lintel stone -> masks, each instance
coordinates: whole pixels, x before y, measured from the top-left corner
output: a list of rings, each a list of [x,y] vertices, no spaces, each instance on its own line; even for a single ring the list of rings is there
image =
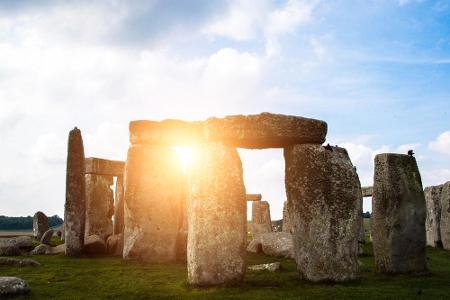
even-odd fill
[[[122,176],[124,171],[125,162],[121,161],[110,160],[92,157],[90,157],[85,159],[85,174],[107,175],[112,176]]]

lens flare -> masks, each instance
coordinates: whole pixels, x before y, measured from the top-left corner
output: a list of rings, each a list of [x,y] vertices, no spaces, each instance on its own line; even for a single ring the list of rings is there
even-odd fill
[[[173,148],[176,152],[179,160],[184,170],[187,170],[188,168],[191,164],[193,160],[193,149],[188,147],[173,147]]]

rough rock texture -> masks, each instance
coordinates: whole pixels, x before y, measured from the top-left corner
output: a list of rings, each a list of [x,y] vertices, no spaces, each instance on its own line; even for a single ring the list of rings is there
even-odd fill
[[[426,230],[426,237],[427,245],[434,247],[438,247],[442,248],[441,234],[440,230],[441,208],[441,197],[443,185],[436,186],[432,186],[424,188],[424,193],[426,204],[426,220],[425,224]]]
[[[254,253],[261,253],[262,251],[262,246],[260,238],[251,240],[246,249],[247,252]]]
[[[29,253],[32,255],[39,255],[46,254],[46,253],[51,247],[50,245],[42,244],[38,245]]]
[[[114,194],[111,185],[113,185],[113,177],[104,175],[86,174],[85,176],[86,190],[86,206],[85,229],[85,237],[91,235],[98,235],[105,241],[113,232],[113,228],[112,217],[114,213]]]
[[[130,123],[130,140],[132,144],[177,145],[195,144],[205,142],[223,142],[229,146],[245,148],[279,148],[294,144],[307,143],[313,143],[320,144],[324,142],[327,131],[327,124],[323,121],[294,116],[266,113],[245,116],[241,115],[229,116],[223,118],[210,118],[203,122],[188,122],[177,120],[165,120],[160,122],[152,121],[134,121]]]
[[[245,260],[246,252],[246,200],[241,161],[235,148],[225,146],[221,143],[212,143],[199,146],[196,153],[200,159],[194,163],[191,172],[191,182],[188,209],[188,247],[187,251],[188,281],[191,284],[205,286],[211,285],[232,284],[242,281],[246,270]]]
[[[17,236],[19,237],[5,238],[0,238],[0,248],[6,246],[13,246],[18,248],[27,250],[32,248],[33,247],[32,242],[32,238],[29,236]]]
[[[117,161],[98,158],[90,157],[85,159],[85,174],[92,174],[110,176],[123,176],[125,166],[125,162],[121,161]]]
[[[331,151],[319,145],[305,144],[284,148],[284,155],[286,164],[285,177],[285,183],[288,201],[287,206],[292,224],[295,258],[300,277],[313,281],[344,281],[356,279],[359,273],[357,254],[358,247],[360,200],[361,191],[357,183],[357,175],[345,149],[333,147]]]
[[[372,206],[371,227],[376,273],[407,273],[422,272],[426,270],[426,263],[425,248],[426,244],[425,223],[426,214],[425,201],[420,174],[414,157],[406,155],[385,153],[377,155],[375,159],[375,167]]]
[[[177,261],[182,262],[187,262],[187,246],[188,230],[187,207],[187,191],[186,194],[186,198],[181,200],[180,203],[181,211],[179,223],[179,227],[178,231],[176,247],[177,251]]]
[[[358,249],[358,255],[360,255],[364,254],[364,249],[363,245],[365,244],[365,231],[364,227],[363,208],[363,193],[362,191],[360,182],[359,177],[356,171],[356,168],[354,168],[354,171],[356,175],[356,184],[360,187],[359,206],[358,219],[359,217],[359,228]]]
[[[283,220],[281,219],[279,220],[277,220],[271,221],[272,231],[275,232],[282,232]]]
[[[40,240],[41,244],[49,244],[54,232],[53,229],[50,229],[46,231],[42,236]]]
[[[2,245],[4,246],[0,246],[0,256],[16,256],[21,255],[21,252],[19,248],[15,245]]]
[[[102,254],[106,253],[106,244],[102,238],[97,235],[92,235],[85,237],[83,253],[86,254],[91,255]]]
[[[294,258],[294,249],[293,238],[290,233],[282,232],[274,232],[270,233],[261,234],[258,239],[260,240],[261,244],[262,252],[267,255],[271,256],[291,258]]]
[[[260,234],[265,233],[272,232],[272,227],[270,213],[270,207],[268,201],[256,201],[252,203],[252,230],[253,238],[257,238]]]
[[[34,214],[33,219],[33,233],[37,240],[40,240],[43,234],[49,229],[47,216],[43,213],[43,212],[39,211]]]
[[[260,194],[246,194],[246,201],[261,201],[262,197],[262,195]]]
[[[280,262],[276,262],[274,263],[270,263],[257,265],[249,266],[248,269],[254,271],[261,271],[266,270],[271,272],[275,272],[280,270],[281,268],[281,264]]]
[[[187,187],[185,175],[174,150],[169,147],[142,145],[132,145],[128,151],[128,157],[126,165],[125,185],[124,244],[123,259],[137,259],[160,263],[176,261],[177,253],[177,242],[183,210],[183,202],[186,198]]]
[[[114,235],[121,234],[123,234],[124,228],[124,187],[123,176],[118,176],[116,182],[115,196],[114,203],[114,212],[113,233]]]
[[[25,294],[29,292],[30,290],[28,285],[25,280],[15,277],[0,277],[0,297],[3,298],[3,296],[10,296],[14,295]]]
[[[46,254],[58,254],[65,253],[66,246],[65,244],[61,244],[59,245],[54,247],[50,247],[46,252]]]
[[[64,222],[61,226],[61,241],[64,241],[65,239],[65,224]]]
[[[66,195],[64,225],[65,223],[65,236],[66,250],[65,254],[68,256],[78,256],[82,251],[84,243],[85,227],[85,199],[86,195],[85,186],[85,163],[83,142],[80,130],[75,127],[69,134],[66,179]]]
[[[108,253],[116,255],[122,256],[123,252],[123,234],[118,234],[116,235],[112,235],[109,237],[108,238],[106,243],[107,251]]]
[[[0,257],[0,265],[11,266],[16,266],[20,267],[29,266],[35,267],[40,266],[40,263],[34,260],[30,259],[19,259],[3,257]]]
[[[367,187],[363,187],[361,188],[363,197],[371,197],[373,193],[373,187],[371,186]]]
[[[444,184],[442,188],[441,199],[441,215],[440,224],[441,238],[442,244],[444,249],[450,250],[450,180]]]
[[[291,228],[292,226],[289,212],[288,211],[287,201],[285,201],[283,205],[283,218],[282,231],[285,232],[291,233]]]

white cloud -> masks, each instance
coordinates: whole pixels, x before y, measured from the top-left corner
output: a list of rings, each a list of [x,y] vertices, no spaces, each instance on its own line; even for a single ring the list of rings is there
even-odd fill
[[[446,131],[444,132],[438,136],[436,140],[432,141],[428,144],[429,149],[438,152],[450,155],[450,131]]]

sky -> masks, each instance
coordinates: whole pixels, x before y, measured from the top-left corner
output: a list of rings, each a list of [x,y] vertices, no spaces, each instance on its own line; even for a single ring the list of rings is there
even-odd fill
[[[40,210],[49,215],[63,215],[65,196],[65,176],[68,131],[76,126],[82,130],[86,155],[125,161],[128,144],[128,124],[130,120],[178,118],[189,120],[202,120],[212,116],[269,112],[316,118],[328,122],[327,143],[346,147],[364,185],[372,185],[374,156],[378,153],[415,151],[424,187],[450,181],[450,2],[425,0],[304,1],[300,0],[158,1],[46,1],[0,0],[0,215],[25,216]],[[261,193],[271,206],[272,219],[281,219],[283,202],[286,198],[284,186],[284,161],[281,149],[240,150],[247,193]],[[370,199],[365,199],[364,210],[371,210]]]

